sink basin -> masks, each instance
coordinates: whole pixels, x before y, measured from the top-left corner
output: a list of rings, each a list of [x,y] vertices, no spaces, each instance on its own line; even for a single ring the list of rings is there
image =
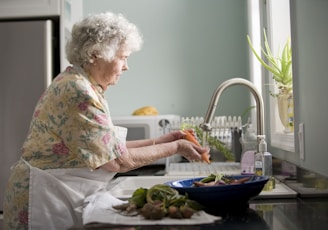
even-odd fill
[[[179,175],[175,176],[165,175],[167,176],[133,176],[119,177],[114,180],[108,184],[107,188],[110,193],[114,196],[119,199],[125,200],[131,197],[133,193],[136,189],[141,187],[144,188],[149,188],[156,184],[163,184],[167,182],[184,179],[194,178],[194,176]],[[276,188],[270,191],[263,191],[255,198],[258,199],[285,198],[296,198],[298,193],[291,189],[287,186],[279,181],[276,181]]]
[[[149,188],[156,184],[163,184],[170,181],[184,179],[192,178],[192,176],[188,177],[189,176],[133,176],[131,177],[119,177],[112,182],[109,183],[107,188],[112,195],[120,199],[124,200],[130,197],[136,189],[141,187],[144,188]]]

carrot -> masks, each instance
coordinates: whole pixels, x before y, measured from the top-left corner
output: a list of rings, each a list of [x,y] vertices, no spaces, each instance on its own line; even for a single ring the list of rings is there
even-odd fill
[[[243,177],[245,178],[241,178],[237,180],[237,179],[232,181],[230,184],[241,184],[246,182],[250,180],[252,178],[248,177]]]
[[[201,154],[202,160],[209,164],[211,163],[210,160],[210,155],[208,151],[205,152]]]
[[[200,143],[198,141],[191,132],[190,130],[184,130],[185,135],[186,133],[185,139],[195,144],[196,145],[201,147]],[[201,154],[202,160],[209,164],[211,163],[209,158],[210,158],[209,152],[207,151]]]
[[[198,141],[195,137],[191,132],[190,130],[184,130],[185,135],[186,133],[185,139],[195,144],[196,144],[196,145],[201,147],[200,143]]]

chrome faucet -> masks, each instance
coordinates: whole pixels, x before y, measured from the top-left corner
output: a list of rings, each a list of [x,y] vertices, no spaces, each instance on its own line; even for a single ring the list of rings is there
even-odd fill
[[[212,129],[211,125],[211,121],[213,120],[214,113],[216,109],[217,105],[217,104],[222,93],[225,89],[233,85],[243,85],[250,89],[254,97],[256,102],[257,124],[257,136],[262,135],[264,135],[264,111],[263,100],[260,93],[259,93],[257,89],[253,83],[245,79],[241,78],[234,78],[227,80],[220,84],[214,92],[208,108],[207,112],[205,116],[204,121],[200,126],[200,128],[202,128],[204,132],[208,132]],[[258,137],[258,141],[259,143],[259,139]]]

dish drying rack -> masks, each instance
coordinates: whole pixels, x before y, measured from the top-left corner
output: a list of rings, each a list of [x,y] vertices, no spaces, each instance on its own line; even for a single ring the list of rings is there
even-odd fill
[[[207,176],[210,174],[218,174],[220,173],[228,175],[232,175],[241,174],[241,170],[240,163],[238,162],[211,162],[211,164],[204,163],[200,162],[186,162],[182,163],[173,163],[169,164],[169,167],[167,171],[166,175],[171,176],[190,176],[194,177],[203,176]]]
[[[210,164],[199,162],[169,163],[167,158],[165,169],[167,175],[174,175],[197,176],[203,176],[208,175],[212,173],[236,174],[240,174],[241,170],[240,163],[238,162],[213,162]],[[239,140],[241,136],[242,128],[242,120],[240,116],[217,116],[212,120],[211,125],[212,129],[210,135],[217,138],[220,141],[231,151],[235,154],[236,161],[240,161],[241,149],[241,145]],[[203,117],[181,117],[180,120],[172,121],[169,127],[171,131],[180,129],[182,124],[190,125],[199,127],[200,124],[203,123],[204,119]]]

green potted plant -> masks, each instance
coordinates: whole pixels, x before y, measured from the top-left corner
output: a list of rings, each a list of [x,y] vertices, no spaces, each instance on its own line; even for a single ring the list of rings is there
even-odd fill
[[[270,91],[270,95],[277,98],[280,119],[282,123],[285,128],[284,132],[289,132],[293,131],[293,110],[292,106],[293,94],[292,64],[292,51],[289,37],[286,42],[280,55],[276,56],[273,55],[269,46],[267,38],[265,31],[264,32],[264,48],[261,48],[261,52],[265,58],[261,58],[260,54],[257,53],[248,34],[247,37],[248,43],[253,53],[257,59],[262,65],[266,69],[272,74],[272,77],[278,89],[278,93],[274,93]]]

